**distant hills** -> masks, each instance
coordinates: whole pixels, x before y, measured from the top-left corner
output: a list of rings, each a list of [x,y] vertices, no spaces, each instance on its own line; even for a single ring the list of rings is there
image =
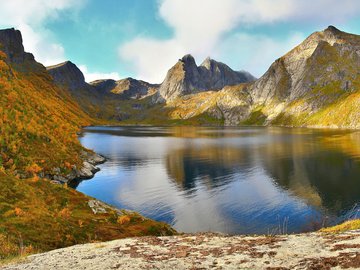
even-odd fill
[[[84,85],[84,80],[80,70],[67,69],[68,73],[78,74],[79,88],[72,83],[63,84],[73,76],[61,73],[62,65],[48,68],[49,73],[53,75],[56,84],[68,88],[77,101],[90,115],[100,118],[119,121],[123,124],[212,124],[237,125],[241,124],[326,127],[359,128],[360,123],[357,116],[360,111],[358,104],[360,54],[359,50],[360,42],[359,36],[343,32],[330,25],[325,31],[315,32],[295,48],[275,61],[264,75],[257,79],[245,71],[234,71],[225,64],[208,58],[198,67],[192,55],[185,55],[169,70],[162,84],[156,85],[130,78],[118,81],[102,80]]]
[[[54,84],[65,94],[71,97],[71,103],[77,103],[87,115],[101,121],[113,121],[120,124],[155,124],[230,125],[266,125],[360,128],[358,100],[359,98],[360,36],[343,32],[332,26],[322,31],[314,33],[292,50],[275,61],[264,75],[257,79],[245,71],[235,71],[223,63],[207,58],[198,67],[192,55],[185,55],[169,70],[162,84],[158,85],[131,78],[127,78],[117,81],[106,79],[86,83],[83,74],[75,64],[69,61],[47,68],[47,72],[53,79]],[[23,51],[20,32],[10,29],[1,31],[0,40],[3,44],[3,50],[18,70],[35,70],[45,72],[41,65],[36,63],[32,55]]]

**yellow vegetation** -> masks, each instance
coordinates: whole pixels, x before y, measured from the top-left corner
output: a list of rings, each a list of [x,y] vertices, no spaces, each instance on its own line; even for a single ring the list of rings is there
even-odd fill
[[[331,227],[325,228],[320,230],[321,232],[330,233],[339,233],[352,230],[356,230],[360,229],[360,219],[356,219],[354,220],[350,220],[343,223],[342,224]]]

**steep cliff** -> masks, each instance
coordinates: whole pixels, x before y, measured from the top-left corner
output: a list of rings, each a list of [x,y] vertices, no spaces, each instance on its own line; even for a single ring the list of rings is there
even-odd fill
[[[241,72],[233,71],[231,68],[224,64],[208,58],[199,66],[197,66],[194,58],[190,55],[186,55],[181,59],[169,70],[165,79],[161,85],[158,93],[156,96],[156,102],[168,102],[185,95],[198,93],[204,91],[215,90],[219,90],[226,86],[234,85],[255,80],[255,78],[250,74],[246,72]]]

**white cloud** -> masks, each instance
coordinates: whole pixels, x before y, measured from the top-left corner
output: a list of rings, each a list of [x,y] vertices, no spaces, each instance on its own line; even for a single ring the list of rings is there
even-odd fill
[[[109,79],[120,80],[120,78],[119,74],[115,72],[107,73],[93,72],[89,72],[88,67],[85,65],[79,65],[78,67],[82,72],[84,74],[85,80],[86,82],[90,82],[101,79]]]
[[[125,44],[120,48],[119,52],[122,59],[133,63],[139,79],[144,79],[153,82],[161,83],[164,78],[164,72],[176,62],[180,56],[184,55],[186,51],[179,43],[174,40],[159,41],[154,39],[137,38]]]
[[[22,32],[25,50],[33,53],[37,60],[45,65],[50,65],[65,61],[65,55],[63,46],[56,41],[52,33],[46,28],[45,23],[50,19],[56,19],[62,11],[75,10],[82,6],[85,0],[72,1],[72,0],[18,0],[0,0],[0,27],[14,27],[18,29]]]
[[[119,51],[120,58],[132,64],[141,78],[154,82],[161,82],[169,68],[174,64],[174,60],[187,53],[191,53],[197,58],[203,59],[207,56],[220,55],[219,48],[224,41],[222,40],[225,34],[240,26],[248,26],[290,21],[292,22],[301,21],[302,23],[335,24],[360,14],[360,0],[319,0],[315,1],[311,0],[225,0],[159,0],[159,14],[161,19],[173,29],[173,37],[167,40],[157,40],[153,38],[140,36],[120,46]],[[282,48],[287,48],[286,44],[282,45],[277,41],[272,41],[270,37],[261,37],[255,36],[251,38],[244,33],[240,33],[241,40],[248,43],[237,45],[252,48],[262,47],[262,41],[275,48],[280,44]],[[250,54],[258,60],[265,51],[257,51],[257,54]],[[285,43],[291,44],[292,36]],[[232,55],[239,58],[245,55]],[[264,64],[268,66],[272,62]]]

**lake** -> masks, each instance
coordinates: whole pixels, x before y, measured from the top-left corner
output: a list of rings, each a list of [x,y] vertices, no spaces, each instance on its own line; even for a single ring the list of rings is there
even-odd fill
[[[90,127],[84,129],[80,139],[83,145],[108,158],[107,162],[99,166],[101,170],[93,179],[76,183],[75,188],[80,191],[117,207],[136,211],[147,217],[169,223],[180,232],[193,232],[208,231],[235,234],[291,233],[316,230],[324,225],[335,224],[345,219],[357,217],[359,211],[360,193],[360,132],[355,131],[262,127],[220,128],[205,127]]]

